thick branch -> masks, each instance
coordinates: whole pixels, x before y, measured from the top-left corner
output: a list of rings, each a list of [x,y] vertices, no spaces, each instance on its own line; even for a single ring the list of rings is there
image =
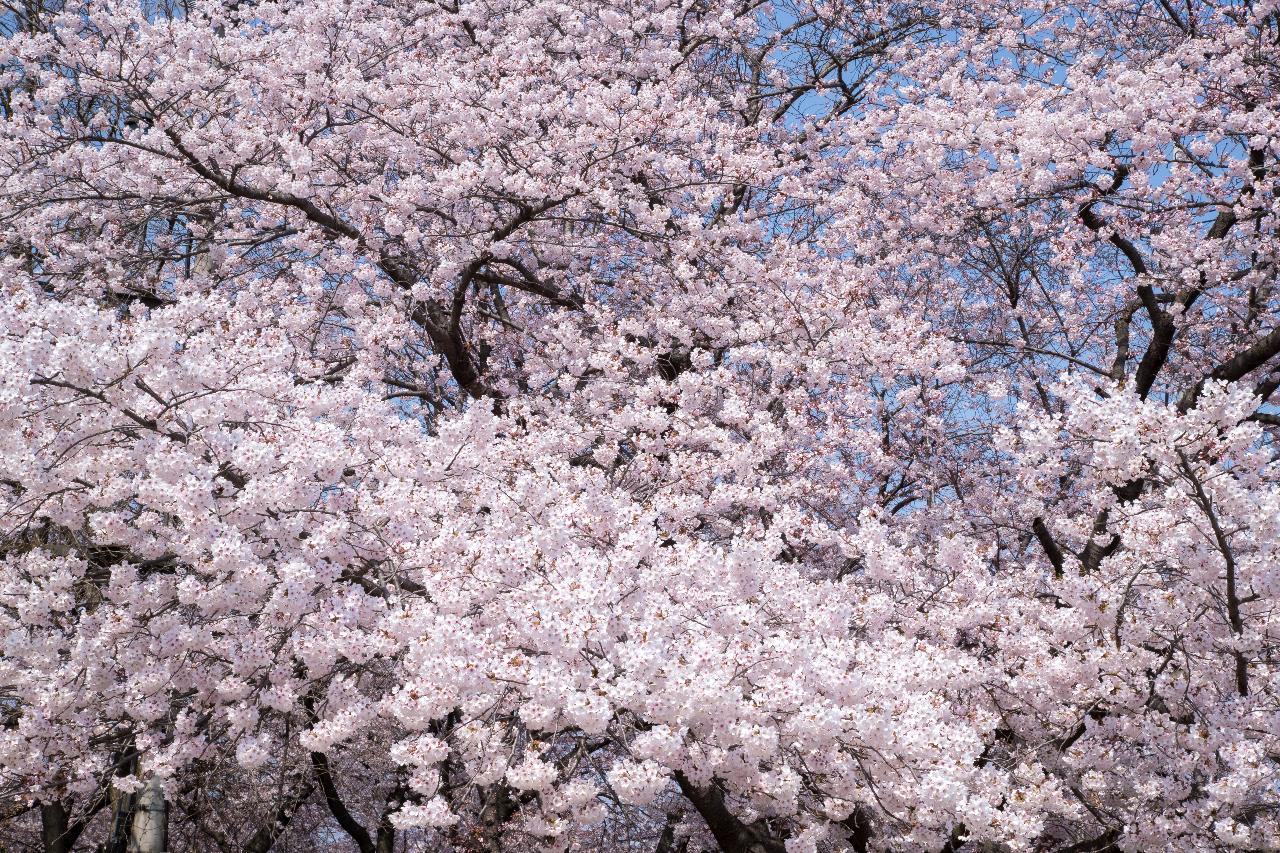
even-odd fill
[[[1272,358],[1280,353],[1280,326],[1252,345],[1214,368],[1211,372],[1183,394],[1178,403],[1178,410],[1184,413],[1194,408],[1206,382],[1211,380],[1232,381],[1239,380],[1254,370],[1263,366]]]
[[[1064,561],[1064,555],[1061,549],[1053,538],[1042,517],[1036,517],[1032,523],[1032,530],[1051,563],[1056,577],[1062,577]]]
[[[327,757],[321,753],[311,752],[310,757],[329,810],[339,825],[356,844],[361,853],[376,853],[374,842],[367,829],[358,822],[346,807],[339,794],[333,780],[330,766]]]
[[[73,821],[66,807],[60,800],[40,804],[41,825],[41,836],[44,847],[44,853],[70,853],[89,822],[108,802],[107,789],[104,788],[86,811]]]
[[[245,853],[267,853],[286,830],[296,812],[311,795],[315,789],[315,784],[309,779],[304,778],[286,797],[276,811],[271,822],[260,827],[244,845]]]
[[[403,782],[397,782],[386,798],[383,811],[378,828],[375,848],[377,853],[394,853],[396,828],[390,817],[402,807],[408,795],[408,791]]]
[[[1138,296],[1148,315],[1152,326],[1152,337],[1139,363],[1135,377],[1135,389],[1141,399],[1145,399],[1153,386],[1157,375],[1167,361],[1176,327],[1171,315],[1160,306],[1160,299],[1149,283],[1139,283],[1136,288]],[[1150,275],[1150,270],[1137,246],[1131,241],[1114,231],[1107,240],[1118,248],[1128,261],[1135,274],[1141,278]],[[1079,216],[1084,225],[1092,231],[1099,232],[1105,227],[1106,222],[1092,210],[1096,200],[1085,203],[1079,209]],[[1111,192],[1124,181],[1129,169],[1123,165],[1118,167],[1113,179]],[[1196,298],[1194,293],[1187,297],[1187,306]]]
[[[785,853],[785,844],[758,825],[747,825],[731,813],[725,804],[722,792],[713,785],[703,788],[696,787],[681,773],[677,772],[675,778],[682,792],[703,818],[724,853]]]

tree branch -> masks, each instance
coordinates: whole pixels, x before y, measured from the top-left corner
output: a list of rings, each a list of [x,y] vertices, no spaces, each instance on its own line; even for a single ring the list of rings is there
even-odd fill
[[[747,825],[731,813],[725,804],[723,793],[713,784],[705,788],[695,787],[683,773],[677,772],[675,778],[682,792],[703,818],[724,853],[785,853],[785,844],[757,824]]]
[[[361,853],[376,853],[374,842],[367,829],[358,822],[344,804],[334,783],[330,766],[327,757],[321,753],[311,752],[310,758],[329,810],[339,825],[356,844]]]

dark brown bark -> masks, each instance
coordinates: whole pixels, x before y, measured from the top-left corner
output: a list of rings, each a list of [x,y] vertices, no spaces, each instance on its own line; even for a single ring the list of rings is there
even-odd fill
[[[78,818],[72,819],[71,814],[63,802],[57,801],[40,804],[41,824],[41,839],[45,853],[69,853],[73,850],[78,839],[94,816],[103,809],[108,800],[104,790],[86,811]]]
[[[747,825],[731,813],[725,804],[724,795],[714,784],[706,787],[695,786],[681,773],[676,773],[676,779],[683,794],[701,815],[723,853],[785,853],[785,846],[782,839],[777,838],[759,823]]]
[[[315,790],[315,783],[309,779],[303,779],[288,793],[274,814],[271,822],[260,827],[243,846],[246,853],[268,853],[282,834],[287,830],[293,817]]]
[[[1228,360],[1218,365],[1206,376],[1183,394],[1178,404],[1179,411],[1184,413],[1194,408],[1206,382],[1211,380],[1236,381],[1257,369],[1266,365],[1268,361],[1280,353],[1280,328],[1277,328]]]
[[[312,765],[325,798],[326,804],[337,823],[355,843],[361,853],[376,853],[374,841],[369,832],[350,812],[341,798],[332,777],[332,772],[327,757],[320,753],[312,752],[310,756]]]
[[[70,837],[68,814],[62,803],[58,802],[42,803],[40,808],[42,829],[42,840],[44,853],[69,853],[72,847],[73,841]]]
[[[1064,555],[1060,547],[1053,538],[1042,517],[1036,517],[1032,523],[1032,530],[1051,563],[1056,577],[1061,577],[1063,573]]]

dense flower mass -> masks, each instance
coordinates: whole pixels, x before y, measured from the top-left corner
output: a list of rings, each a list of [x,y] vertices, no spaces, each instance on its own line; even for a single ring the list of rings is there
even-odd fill
[[[1280,4],[1273,0],[933,0],[15,0],[0,9],[0,816],[0,848],[44,853],[202,851],[802,853],[1117,853],[1277,849],[1280,837]]]

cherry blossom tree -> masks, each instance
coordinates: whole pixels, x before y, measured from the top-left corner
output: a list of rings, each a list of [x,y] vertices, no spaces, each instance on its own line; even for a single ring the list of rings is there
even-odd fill
[[[1280,836],[1280,414],[1280,295],[1276,290],[1280,4],[1096,0],[1074,3],[685,0],[281,0],[274,2],[15,0],[0,16],[0,639],[0,844],[31,852],[709,850],[728,853],[1271,850]]]

